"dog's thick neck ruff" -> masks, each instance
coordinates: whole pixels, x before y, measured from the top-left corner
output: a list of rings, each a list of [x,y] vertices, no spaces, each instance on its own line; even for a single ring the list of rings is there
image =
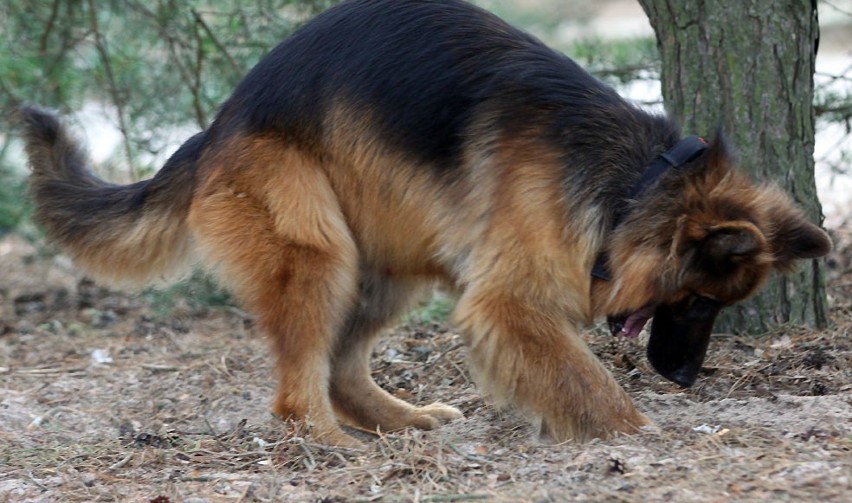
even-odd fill
[[[703,138],[696,136],[689,136],[682,139],[671,148],[657,157],[648,166],[627,195],[627,200],[636,200],[662,175],[670,169],[680,169],[700,155],[708,147],[707,143]],[[594,278],[609,281],[611,277],[606,253],[601,253],[596,260],[591,273]],[[627,215],[627,205],[619,207],[614,216],[612,228],[616,228],[623,222]]]

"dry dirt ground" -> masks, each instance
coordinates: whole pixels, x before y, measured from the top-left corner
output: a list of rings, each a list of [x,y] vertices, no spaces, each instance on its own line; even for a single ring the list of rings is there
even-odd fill
[[[273,391],[272,358],[248,315],[233,308],[195,310],[182,302],[167,312],[153,308],[149,297],[106,290],[83,280],[63,258],[47,256],[15,236],[0,239],[0,501],[139,501],[143,502],[294,501],[757,501],[850,501],[852,486],[852,275],[848,252],[834,256],[831,286],[833,327],[819,331],[789,328],[756,338],[717,335],[699,385],[685,392],[651,372],[643,355],[643,341],[616,340],[600,330],[590,330],[586,339],[662,431],[584,445],[543,445],[535,439],[535,429],[518,412],[498,410],[483,399],[467,374],[460,337],[446,325],[412,322],[395,330],[374,354],[374,376],[381,385],[409,401],[422,404],[440,400],[460,408],[466,417],[433,432],[404,431],[373,437],[358,433],[369,445],[363,452],[315,445],[302,424],[278,420],[268,412]]]

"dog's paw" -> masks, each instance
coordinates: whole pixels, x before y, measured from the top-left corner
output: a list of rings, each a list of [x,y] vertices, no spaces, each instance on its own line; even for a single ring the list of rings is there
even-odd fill
[[[414,407],[405,413],[403,417],[398,417],[394,422],[393,426],[389,431],[397,430],[409,427],[414,427],[423,430],[433,430],[452,420],[463,418],[463,414],[457,409],[453,407],[439,403],[434,403],[429,405],[420,407]]]
[[[415,412],[415,419],[411,424],[419,429],[428,430],[434,429],[452,420],[464,418],[463,414],[457,408],[436,402],[435,403],[417,408]]]

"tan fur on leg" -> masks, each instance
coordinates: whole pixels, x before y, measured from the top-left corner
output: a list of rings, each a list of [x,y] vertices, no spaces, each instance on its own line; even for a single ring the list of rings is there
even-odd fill
[[[249,310],[258,314],[260,326],[269,334],[278,362],[279,384],[273,411],[281,417],[307,418],[317,441],[356,448],[360,442],[344,433],[337,424],[329,399],[330,355],[337,336],[355,296],[357,272],[357,255],[355,246],[327,180],[309,159],[276,143],[256,140],[230,148],[214,165],[227,168],[250,161],[253,170],[224,169],[213,176],[193,203],[190,221],[204,252],[234,288]]]
[[[392,431],[411,426],[423,429],[433,429],[447,421],[463,417],[457,409],[438,403],[423,407],[415,407],[391,395],[376,384],[370,375],[369,362],[372,348],[380,330],[404,310],[417,289],[417,285],[412,281],[407,281],[365,271],[361,280],[361,296],[350,317],[347,328],[341,337],[334,359],[331,382],[331,397],[335,410],[340,417],[351,424],[370,431]]]
[[[559,442],[569,440],[586,441],[592,438],[608,438],[619,432],[630,433],[651,422],[634,407],[630,399],[590,351],[570,322],[554,312],[542,312],[520,299],[470,292],[461,299],[456,316],[467,337],[474,371],[481,386],[497,400],[516,404],[542,417],[542,433]]]

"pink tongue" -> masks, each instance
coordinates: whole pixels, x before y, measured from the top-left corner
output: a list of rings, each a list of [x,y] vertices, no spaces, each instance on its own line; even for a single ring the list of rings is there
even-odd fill
[[[650,306],[642,308],[638,311],[633,313],[625,320],[624,325],[620,333],[621,336],[632,338],[636,338],[642,330],[647,322],[654,314],[654,308]]]

